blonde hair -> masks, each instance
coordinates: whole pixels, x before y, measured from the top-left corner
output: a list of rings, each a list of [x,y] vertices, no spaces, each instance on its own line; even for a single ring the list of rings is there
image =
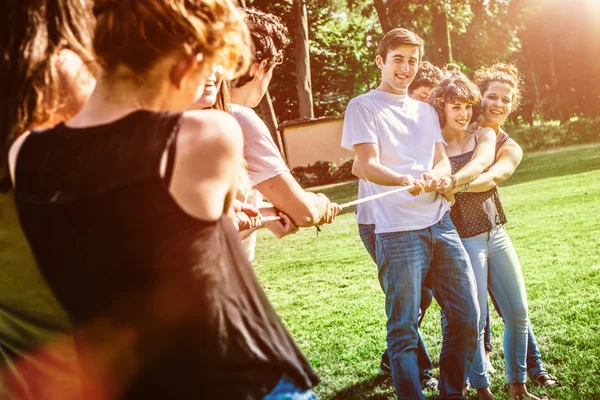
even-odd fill
[[[94,10],[97,22],[93,44],[95,54],[100,64],[109,75],[122,65],[128,67],[134,74],[143,75],[160,59],[171,52],[180,51],[188,55],[201,53],[207,62],[203,64],[208,69],[215,63],[223,66],[224,74],[230,78],[246,71],[251,59],[249,35],[244,20],[243,13],[229,0],[96,0]]]

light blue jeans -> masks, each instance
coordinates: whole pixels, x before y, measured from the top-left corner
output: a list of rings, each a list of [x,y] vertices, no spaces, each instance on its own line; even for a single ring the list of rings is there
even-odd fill
[[[263,400],[318,400],[318,398],[311,389],[307,390],[303,390],[299,388],[291,381],[283,376],[273,390],[264,397],[263,396]]]
[[[394,384],[398,398],[410,400],[423,399],[417,355],[418,337],[418,326],[421,291],[426,278],[433,291],[435,298],[447,317],[440,360],[439,399],[463,399],[462,392],[477,347],[477,326],[479,318],[475,281],[467,253],[463,247],[450,217],[447,213],[438,223],[422,230],[375,234],[379,281],[386,295],[385,304],[387,319],[387,341]]]
[[[478,301],[482,310],[479,322],[480,339],[470,375],[471,385],[476,388],[488,387],[489,383],[485,369],[485,354],[483,338],[487,306],[487,292],[488,286],[502,314],[505,323],[504,338],[504,351],[507,379],[507,383],[522,383],[526,381],[527,370],[526,366],[528,331],[528,323],[527,300],[524,280],[516,252],[503,226],[498,226],[491,231],[469,238],[461,239],[466,251],[469,255],[477,284]]]

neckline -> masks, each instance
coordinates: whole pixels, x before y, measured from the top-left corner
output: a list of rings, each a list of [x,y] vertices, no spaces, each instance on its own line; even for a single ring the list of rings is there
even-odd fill
[[[55,127],[57,134],[61,136],[76,136],[95,135],[109,132],[116,128],[126,125],[128,123],[139,115],[153,113],[152,111],[146,110],[136,110],[119,118],[112,121],[96,125],[77,127],[71,127],[66,125],[66,121],[61,123]]]

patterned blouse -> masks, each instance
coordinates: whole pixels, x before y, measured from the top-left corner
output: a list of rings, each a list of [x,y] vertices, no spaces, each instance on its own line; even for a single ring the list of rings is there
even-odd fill
[[[484,192],[464,192],[455,194],[455,202],[450,211],[450,215],[460,237],[463,238],[469,238],[490,231],[495,227],[506,223],[507,221],[498,193],[497,187]],[[449,157],[452,168],[452,173],[456,173],[470,161],[473,154],[473,150],[456,156]],[[510,137],[502,130],[496,142],[496,157],[499,150]]]

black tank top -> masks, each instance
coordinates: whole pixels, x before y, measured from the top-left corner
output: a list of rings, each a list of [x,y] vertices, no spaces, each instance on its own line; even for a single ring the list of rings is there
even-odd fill
[[[495,227],[506,223],[507,221],[498,192],[497,188],[496,187],[484,192],[464,192],[455,194],[455,202],[451,208],[450,215],[460,237],[463,238],[469,238],[490,231]],[[456,156],[449,157],[451,164],[453,174],[457,172],[467,164],[472,159],[473,150]],[[496,142],[496,154],[509,137],[506,133],[502,131]]]
[[[166,398],[179,399],[259,399],[271,390],[282,376],[286,376],[304,390],[314,386],[319,379],[291,338],[265,295],[241,246],[239,235],[225,216],[216,221],[201,221],[186,214],[169,194],[168,187],[181,115],[138,111],[108,125],[78,129],[60,125],[50,130],[31,134],[21,147],[16,168],[16,200],[21,224],[44,276],[73,321],[78,352],[84,370],[95,385],[101,364],[108,372],[109,380],[124,381],[119,398],[134,399]],[[160,176],[160,159],[169,148],[169,162],[165,179]],[[97,387],[85,385],[90,399]]]

